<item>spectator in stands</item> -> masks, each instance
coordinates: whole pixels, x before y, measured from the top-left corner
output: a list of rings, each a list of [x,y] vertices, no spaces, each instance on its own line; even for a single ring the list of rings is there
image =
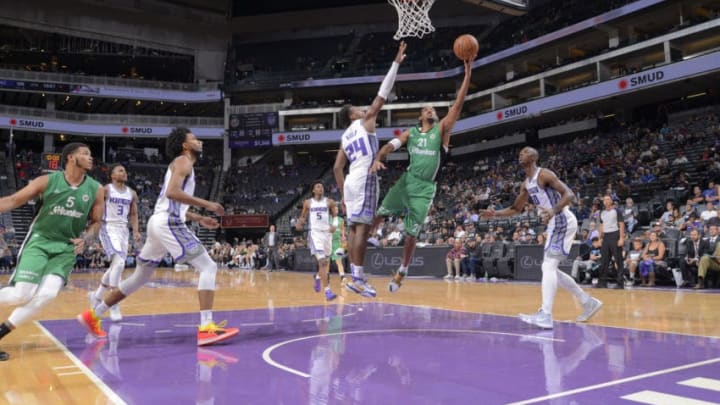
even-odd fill
[[[625,265],[628,270],[629,274],[629,279],[627,285],[631,286],[635,285],[636,277],[636,273],[644,251],[643,246],[643,241],[639,238],[635,238],[632,242],[630,249],[625,256]]]
[[[666,200],[666,211],[661,215],[660,220],[661,223],[665,223],[674,222],[670,220],[670,218],[673,214],[673,210],[675,206],[674,201],[670,200]]]
[[[479,262],[482,266],[482,249],[481,240],[478,236],[478,238],[469,239],[466,248],[466,254],[461,263],[461,267],[465,276],[465,281],[475,281],[478,277],[477,266]]]
[[[694,186],[693,189],[693,193],[689,199],[688,197],[688,202],[692,204],[693,207],[697,209],[697,207],[701,204],[705,202],[705,197],[703,196],[701,188],[698,186]]]
[[[453,278],[457,281],[461,281],[461,261],[463,256],[467,256],[467,252],[463,246],[461,241],[451,238],[447,241],[452,247],[446,256],[446,260],[447,274],[444,278],[447,280],[452,280]]]
[[[682,261],[680,259],[680,267],[685,285],[697,285],[698,267],[700,259],[704,252],[710,251],[710,244],[708,240],[704,239],[700,239],[700,231],[694,228],[690,233],[690,237],[685,240],[686,248],[686,254]]]
[[[592,279],[594,274],[596,274],[600,267],[601,251],[601,240],[597,237],[593,237],[590,248],[585,255],[582,254],[577,256],[573,263],[573,266],[571,272],[571,276],[579,283],[581,282],[589,284]],[[584,273],[580,273],[581,270]]]
[[[707,240],[708,242],[707,250],[702,253],[704,253],[698,262],[697,283],[694,287],[696,289],[704,289],[706,286],[706,279],[708,272],[712,272],[716,273],[720,272],[720,238],[718,235],[718,225],[714,224],[711,224],[708,231],[709,235]]]
[[[632,198],[628,197],[625,201],[625,205],[622,209],[623,217],[623,221],[625,224],[628,233],[632,233],[638,223],[638,219],[639,213],[638,208],[635,206]]]
[[[672,165],[675,166],[686,164],[689,162],[683,151],[681,151],[677,154],[679,155],[673,160]]]
[[[713,218],[717,218],[718,214],[715,207],[713,202],[709,201],[706,205],[706,209],[700,215],[701,220],[706,223],[709,221]]]
[[[702,194],[705,197],[705,201],[715,203],[720,198],[718,194],[718,186],[716,186],[714,181],[710,180],[708,183],[708,188],[704,190]]]
[[[649,242],[645,248],[642,256],[642,260],[639,265],[641,277],[642,277],[642,286],[647,286],[651,287],[655,285],[656,276],[655,271],[662,266],[666,266],[665,260],[666,249],[665,245],[661,239],[659,239],[657,231],[650,231],[649,236]]]

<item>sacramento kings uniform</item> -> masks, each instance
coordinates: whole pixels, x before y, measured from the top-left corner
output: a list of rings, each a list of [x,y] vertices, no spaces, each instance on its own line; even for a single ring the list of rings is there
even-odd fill
[[[546,230],[548,236],[545,245],[545,254],[555,256],[568,256],[571,246],[577,231],[577,220],[566,205],[561,212],[551,218]],[[551,188],[543,188],[538,185],[538,177],[542,169],[539,166],[532,178],[525,180],[525,186],[531,201],[539,208],[543,208],[552,209],[557,203],[561,197],[560,193]]]
[[[442,138],[439,125],[435,125],[427,132],[422,132],[417,128],[410,128],[407,146],[410,162],[406,171],[389,191],[384,199],[378,212],[381,216],[400,215],[407,207],[408,213],[404,221],[407,234],[417,237],[427,215],[436,191],[436,177],[441,164]]]
[[[50,274],[58,275],[66,280],[74,267],[75,261],[74,244],[69,240],[80,237],[86,226],[89,214],[94,203],[97,191],[100,186],[98,182],[86,175],[82,183],[76,187],[70,186],[65,179],[64,172],[58,171],[48,175],[48,185],[42,196],[41,205],[18,255],[18,263],[10,283],[23,282],[39,284],[43,276]]]
[[[377,208],[379,184],[377,174],[368,174],[378,151],[378,141],[375,133],[368,133],[364,127],[362,119],[357,119],[349,126],[342,136],[341,146],[350,163],[349,174],[345,180],[343,193],[349,224],[356,223],[371,224]]]
[[[124,259],[127,257],[129,233],[128,226],[128,220],[130,209],[132,205],[134,193],[132,189],[126,186],[124,191],[118,191],[111,182],[106,188],[107,192],[102,226],[99,235],[100,240],[107,256],[109,258],[116,254]]]
[[[327,198],[323,197],[320,201],[313,198],[310,199],[309,215],[309,231],[308,245],[311,251],[311,254],[315,255],[317,259],[322,259],[330,255],[331,245],[331,239],[332,235],[329,231],[330,225],[330,218]]]
[[[140,254],[140,259],[157,263],[169,252],[176,262],[184,262],[190,260],[204,252],[204,248],[201,243],[185,224],[186,216],[189,206],[167,198],[166,192],[172,173],[172,164],[165,174],[163,186],[155,206],[154,212],[148,221],[147,228],[147,238]],[[195,187],[194,170],[183,181],[182,190],[189,195],[193,195]]]

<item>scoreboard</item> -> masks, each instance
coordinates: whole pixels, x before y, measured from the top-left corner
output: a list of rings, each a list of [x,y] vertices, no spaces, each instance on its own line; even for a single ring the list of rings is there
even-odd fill
[[[243,148],[266,147],[272,146],[272,133],[278,129],[278,114],[275,112],[267,112],[264,113],[231,114],[229,118],[229,125],[228,132],[230,148]]]
[[[43,153],[41,159],[42,159],[41,166],[43,172],[56,171],[62,170],[61,157],[61,153]]]

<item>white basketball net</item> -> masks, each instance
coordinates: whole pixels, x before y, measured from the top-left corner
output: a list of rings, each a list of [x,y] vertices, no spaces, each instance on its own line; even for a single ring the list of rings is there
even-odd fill
[[[405,37],[415,37],[420,38],[435,31],[429,16],[429,11],[436,0],[388,0],[389,3],[395,7],[398,13],[398,29],[393,38],[399,40]]]

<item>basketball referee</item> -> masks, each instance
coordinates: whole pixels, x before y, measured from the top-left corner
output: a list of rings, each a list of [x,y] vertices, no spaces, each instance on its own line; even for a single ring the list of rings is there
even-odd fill
[[[598,288],[607,288],[607,276],[611,254],[617,270],[617,282],[616,289],[624,289],[623,271],[624,269],[623,264],[622,251],[625,239],[625,226],[622,213],[618,208],[614,207],[612,199],[608,194],[603,199],[604,208],[600,215],[600,220],[599,233],[602,240],[601,251],[601,256],[600,279],[597,285]]]

